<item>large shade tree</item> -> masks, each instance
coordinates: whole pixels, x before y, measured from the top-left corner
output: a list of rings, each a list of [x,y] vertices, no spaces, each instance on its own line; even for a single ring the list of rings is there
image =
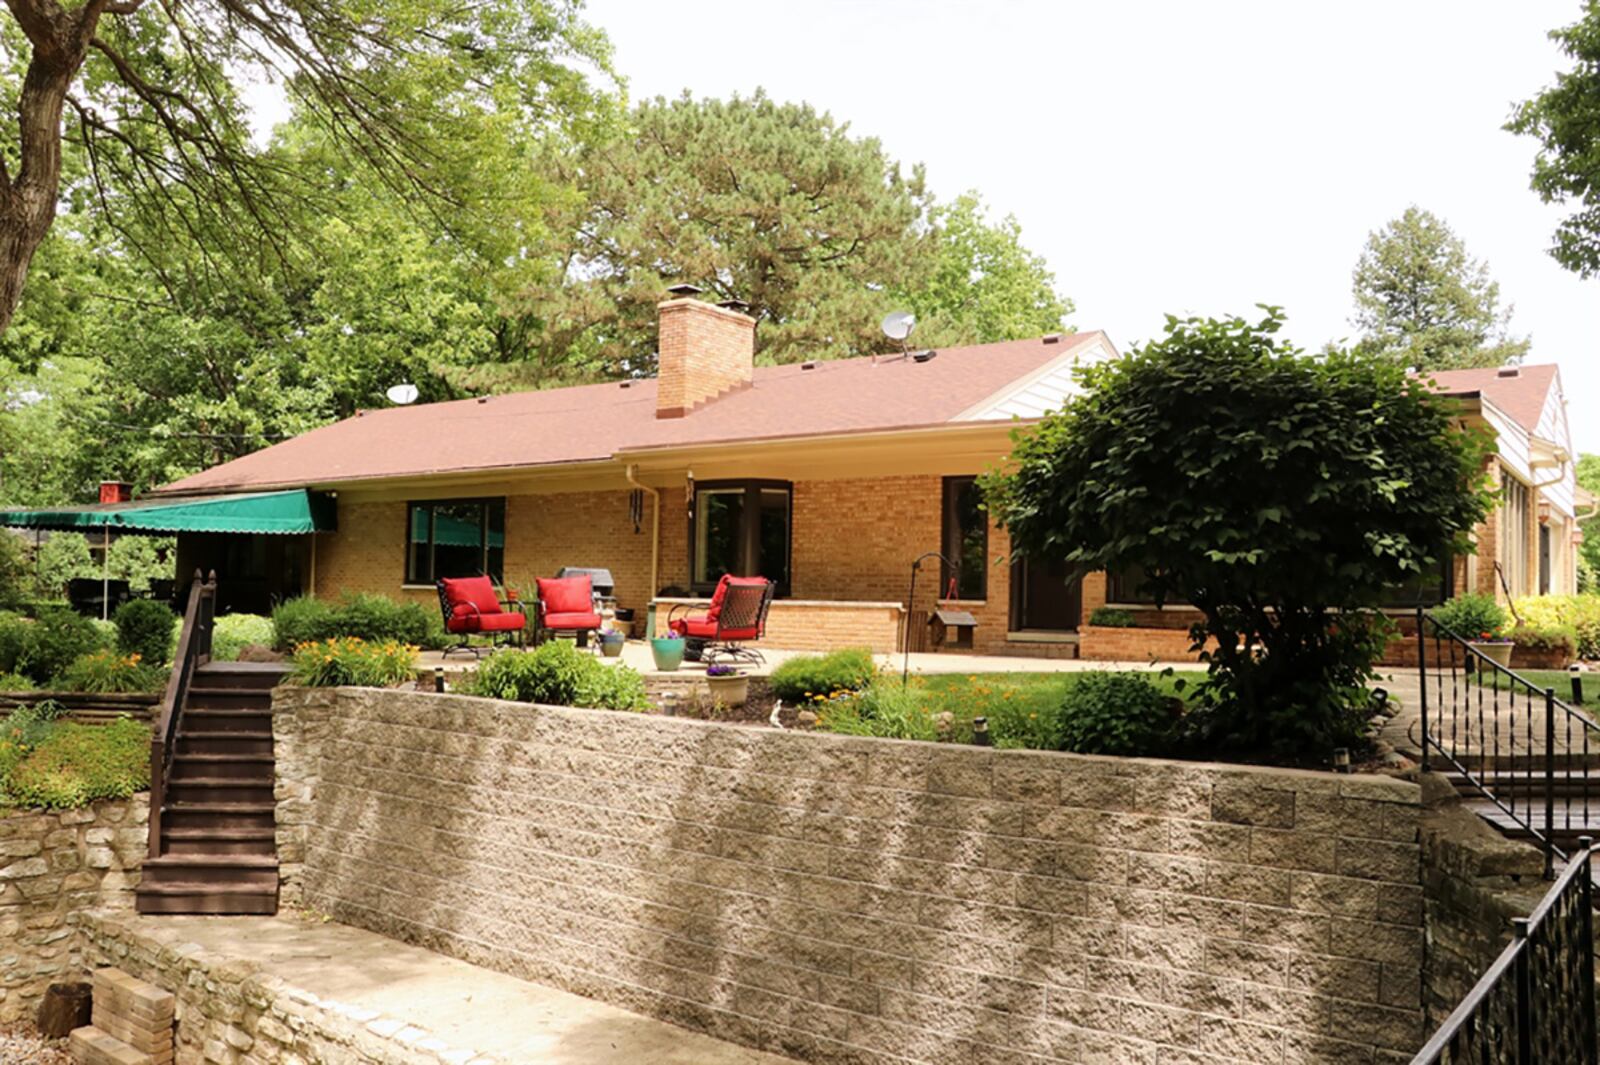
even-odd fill
[[[1072,305],[1054,292],[1054,280],[1043,260],[1023,247],[1014,218],[991,223],[974,193],[942,206],[928,192],[921,167],[902,168],[875,138],[856,136],[846,124],[803,103],[781,103],[759,92],[750,97],[650,99],[634,108],[623,136],[594,139],[550,163],[577,191],[555,262],[564,285],[533,284],[508,306],[515,318],[538,325],[527,333],[527,346],[465,378],[474,386],[519,387],[605,374],[650,372],[654,366],[655,306],[670,284],[694,283],[708,300],[741,300],[758,320],[757,359],[769,363],[854,356],[887,349],[877,323],[891,309],[916,309],[925,320],[915,342],[930,345],[986,341],[1058,331]]]
[[[1157,602],[1189,602],[1204,616],[1195,635],[1216,641],[1198,716],[1211,743],[1230,748],[1314,757],[1359,739],[1366,680],[1383,633],[1366,620],[1387,589],[1415,577],[1457,546],[1484,513],[1482,440],[1458,426],[1449,406],[1394,364],[1340,351],[1309,358],[1277,336],[1284,317],[1272,308],[1261,321],[1169,318],[1165,336],[1118,360],[1087,369],[1083,396],[1018,439],[1014,467],[987,479],[988,500],[1016,550],[1025,556],[1074,563],[1083,569],[1141,573]]]
[[[434,0],[392,0],[376,5],[343,0],[202,0],[184,5],[143,0],[88,0],[71,7],[54,0],[5,0],[10,16],[0,26],[0,99],[13,119],[12,133],[0,146],[0,330],[15,313],[32,258],[51,227],[64,192],[64,137],[73,139],[82,151],[82,179],[102,207],[122,218],[145,213],[152,229],[206,248],[206,271],[253,273],[285,267],[295,255],[306,175],[253,143],[244,88],[261,80],[282,84],[308,123],[392,188],[435,216],[441,229],[470,224],[476,209],[499,194],[503,184],[472,148],[489,132],[514,136],[533,125],[553,131],[594,110],[588,70],[606,62],[605,40],[579,20],[572,0],[495,0],[463,5]],[[157,262],[162,243],[154,237],[133,250]]]
[[[1531,176],[1531,186],[1544,202],[1569,205],[1574,209],[1557,227],[1550,253],[1562,266],[1587,278],[1600,272],[1600,2],[1585,0],[1581,19],[1549,34],[1572,64],[1570,69],[1557,73],[1555,83],[1518,105],[1504,128],[1536,139],[1539,145]]]
[[[1359,349],[1409,367],[1432,370],[1502,365],[1522,359],[1530,341],[1507,335],[1512,307],[1501,307],[1498,283],[1491,278],[1486,264],[1469,256],[1465,245],[1442,219],[1413,205],[1379,231],[1371,233],[1352,276],[1356,309],[1354,323],[1363,330]]]

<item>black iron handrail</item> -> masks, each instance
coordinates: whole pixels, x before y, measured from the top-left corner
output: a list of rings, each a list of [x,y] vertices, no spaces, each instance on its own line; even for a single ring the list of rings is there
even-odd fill
[[[1541,687],[1497,662],[1419,607],[1417,617],[1420,694],[1422,770],[1430,770],[1434,753],[1544,851],[1546,879],[1553,878],[1556,862],[1568,856],[1556,837],[1589,832],[1591,810],[1600,814],[1600,772],[1592,780],[1590,769],[1600,769],[1600,726],[1555,696],[1554,688]],[[1563,798],[1558,816],[1556,799],[1558,790]]]
[[[1597,1065],[1593,932],[1592,841],[1584,836],[1563,873],[1528,917],[1514,922],[1514,938],[1416,1056],[1411,1065]]]
[[[178,727],[195,669],[210,660],[216,601],[216,575],[214,571],[206,578],[197,569],[191,584],[181,630],[174,653],[172,671],[162,697],[150,749],[149,857],[160,857],[162,853],[161,823],[167,781],[175,749]]]

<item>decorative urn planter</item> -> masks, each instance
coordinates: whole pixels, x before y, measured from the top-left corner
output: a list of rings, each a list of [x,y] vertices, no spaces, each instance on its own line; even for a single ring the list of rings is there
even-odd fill
[[[714,672],[718,667],[713,666],[708,669],[706,677],[709,692],[714,702],[730,708],[743,707],[748,700],[749,679],[748,675],[732,670],[720,673]]]
[[[682,664],[686,648],[686,640],[677,636],[653,637],[650,642],[655,666],[658,671],[665,672],[677,671]]]
[[[1469,640],[1468,645],[1493,662],[1503,668],[1509,669],[1513,650],[1515,645],[1511,640]]]
[[[604,631],[600,634],[600,649],[604,657],[613,658],[621,655],[625,641],[625,635],[619,631],[612,629]]]

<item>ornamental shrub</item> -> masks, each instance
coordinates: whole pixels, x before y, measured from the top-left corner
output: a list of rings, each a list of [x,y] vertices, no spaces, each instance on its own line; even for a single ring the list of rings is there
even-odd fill
[[[292,650],[297,644],[341,637],[354,637],[367,642],[393,642],[418,646],[442,646],[442,622],[438,622],[436,609],[431,612],[435,624],[430,622],[430,612],[419,603],[395,601],[377,594],[351,594],[333,603],[301,597],[286,601],[274,610],[272,617],[275,635],[274,646],[281,650]]]
[[[1097,671],[1080,674],[1068,685],[1061,706],[1058,730],[1059,749],[1081,753],[1127,756],[1147,756],[1160,754],[1166,749],[1179,712],[1172,698],[1161,693],[1148,677],[1138,673]]]
[[[1136,619],[1132,613],[1123,609],[1105,606],[1101,606],[1092,611],[1089,618],[1089,624],[1102,627],[1128,628],[1137,626]]]
[[[1366,699],[1360,683],[1374,677],[1373,660],[1361,664],[1352,656],[1372,645],[1336,633],[1329,622],[1347,612],[1378,608],[1390,590],[1466,546],[1471,531],[1489,510],[1485,481],[1488,435],[1462,426],[1454,406],[1397,365],[1357,353],[1332,350],[1309,356],[1279,336],[1286,319],[1274,307],[1261,320],[1168,317],[1166,335],[1119,358],[1083,370],[1083,395],[1019,434],[1011,462],[983,477],[986,501],[1017,554],[1086,571],[1139,571],[1156,603],[1188,602],[1204,619],[1195,635],[1215,638],[1209,661],[1214,748],[1288,760],[1321,755]]]
[[[1509,637],[1517,647],[1535,651],[1558,653],[1569,659],[1576,655],[1577,639],[1576,631],[1570,626],[1523,623],[1510,630]]]
[[[49,608],[41,611],[36,619],[27,625],[22,651],[16,663],[16,669],[42,686],[49,684],[79,658],[106,648],[110,642],[96,623],[68,609]]]
[[[150,665],[144,662],[139,654],[120,654],[111,650],[101,650],[80,657],[68,666],[58,678],[63,690],[96,694],[157,692],[161,690],[167,678],[167,672],[163,667]]]
[[[775,697],[791,704],[828,697],[838,692],[860,691],[868,686],[876,672],[871,652],[865,648],[853,648],[835,651],[823,656],[803,655],[788,659],[774,669],[769,679],[769,687]]]
[[[356,637],[338,637],[322,641],[305,642],[296,646],[292,654],[293,678],[298,683],[310,686],[347,686],[392,687],[415,678],[418,647],[393,641],[369,642]]]
[[[29,640],[29,634],[32,622],[16,614],[0,612],[0,673],[18,673],[24,652]]]
[[[649,707],[642,675],[622,664],[607,665],[595,657],[579,650],[570,640],[550,640],[531,652],[504,650],[483,660],[469,690],[480,696],[523,702],[620,710],[643,710]]]
[[[1539,626],[1570,626],[1575,633],[1577,657],[1588,660],[1600,659],[1600,595],[1593,594],[1558,596],[1532,596],[1519,599],[1514,604],[1518,615],[1528,624]]]
[[[235,661],[244,647],[253,645],[271,647],[275,641],[275,631],[272,619],[260,615],[248,614],[228,614],[216,618],[212,641],[212,659],[219,661]]]
[[[332,607],[328,603],[308,597],[296,597],[283,602],[274,609],[271,618],[274,631],[273,646],[280,651],[291,651],[301,644],[326,640],[334,635]]]
[[[1503,637],[1510,620],[1507,613],[1492,596],[1480,594],[1463,594],[1437,607],[1430,613],[1435,621],[1464,640],[1497,640]]]
[[[0,672],[0,692],[26,692],[35,690],[37,686],[33,683],[31,679],[15,673]]]
[[[116,648],[126,655],[138,655],[147,665],[158,666],[170,663],[174,647],[175,615],[167,605],[152,600],[133,599],[119,606],[113,613],[112,620],[116,628]]]
[[[24,752],[6,774],[3,783],[5,798],[14,805],[60,809],[76,808],[101,799],[125,798],[149,787],[149,750],[151,731],[145,724],[124,716],[104,726],[64,722],[53,725],[34,749]]]

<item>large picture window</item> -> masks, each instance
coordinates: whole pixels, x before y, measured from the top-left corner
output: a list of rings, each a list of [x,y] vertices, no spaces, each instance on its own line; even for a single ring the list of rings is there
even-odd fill
[[[711,594],[722,575],[761,576],[773,582],[779,595],[789,594],[792,489],[787,482],[764,481],[710,482],[696,486],[689,530],[691,580],[695,594]]]
[[[942,555],[957,564],[956,583],[956,598],[967,600],[985,600],[987,596],[986,580],[987,574],[988,528],[987,514],[982,508],[982,496],[974,477],[945,477],[942,483]],[[949,590],[952,576],[949,567],[941,564],[942,579],[939,593],[942,598]]]
[[[505,499],[482,499],[418,502],[407,504],[407,542],[405,584],[431,584],[439,579],[486,575],[497,582],[503,580]]]

